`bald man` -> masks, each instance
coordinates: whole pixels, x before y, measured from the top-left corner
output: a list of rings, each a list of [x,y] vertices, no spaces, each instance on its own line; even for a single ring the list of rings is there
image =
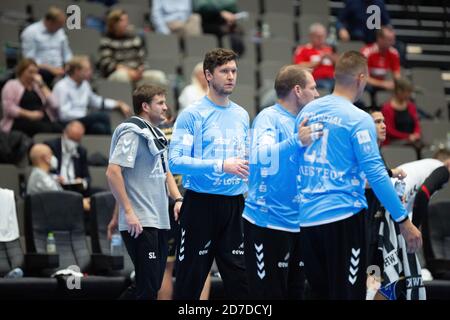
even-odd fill
[[[50,174],[50,170],[57,167],[57,160],[49,146],[45,144],[35,144],[31,149],[29,155],[33,168],[29,177],[27,187],[27,194],[33,194],[45,191],[55,191],[62,190],[61,186]]]

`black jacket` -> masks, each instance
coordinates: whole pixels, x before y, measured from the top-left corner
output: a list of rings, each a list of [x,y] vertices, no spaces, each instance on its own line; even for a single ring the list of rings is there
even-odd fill
[[[72,157],[74,164],[74,169],[76,178],[82,178],[87,180],[88,186],[89,191],[91,179],[88,168],[87,151],[83,146],[79,145],[77,146],[78,157]],[[58,165],[57,174],[60,174],[61,170],[62,158],[62,142],[61,137],[53,140],[44,142],[52,149],[53,153],[58,160]]]

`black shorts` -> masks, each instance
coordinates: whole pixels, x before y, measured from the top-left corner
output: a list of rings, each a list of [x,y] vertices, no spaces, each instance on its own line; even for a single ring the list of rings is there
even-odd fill
[[[366,294],[366,256],[365,233],[365,210],[363,210],[348,218],[334,222],[321,225],[306,227],[301,227],[301,243],[305,266],[306,276],[311,288],[311,294],[313,299],[365,300]]]

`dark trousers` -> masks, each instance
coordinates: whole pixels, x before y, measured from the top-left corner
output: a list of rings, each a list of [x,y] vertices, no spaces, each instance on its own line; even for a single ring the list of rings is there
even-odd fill
[[[62,133],[62,125],[56,122],[51,122],[46,115],[42,120],[36,121],[29,120],[24,118],[19,118],[15,119],[12,128],[14,130],[20,131],[26,134],[31,137],[38,133]]]
[[[260,227],[251,223],[244,218],[244,241],[246,268],[249,282],[249,299],[287,299],[296,300],[303,299],[305,281],[303,263],[301,256],[300,243],[300,233],[283,231]]]
[[[165,269],[167,257],[167,230],[162,230],[154,228],[144,227],[142,232],[137,238],[131,237],[127,231],[122,231],[121,234],[125,244],[126,248],[135,268],[136,284],[136,299],[141,300],[156,300],[159,289],[160,289]]]
[[[90,113],[84,117],[76,120],[81,122],[84,126],[87,134],[111,135],[111,127],[109,114],[105,112],[96,112]],[[69,121],[67,121],[62,123],[66,126]]]
[[[217,265],[223,281],[225,291],[228,299],[246,299],[248,291],[247,278],[245,270],[243,234],[242,229],[242,213],[244,206],[244,199],[242,195],[234,196],[228,196],[198,193],[187,189],[181,210],[180,219],[180,233],[177,241],[178,255],[176,261],[176,279],[174,291],[174,299],[191,300],[199,298],[214,258],[216,259]]]
[[[364,218],[365,210],[346,219],[322,225],[307,227],[301,227],[301,243],[305,266],[306,276],[311,288],[311,295],[313,299],[352,300],[364,300],[366,296],[366,260],[365,231]]]

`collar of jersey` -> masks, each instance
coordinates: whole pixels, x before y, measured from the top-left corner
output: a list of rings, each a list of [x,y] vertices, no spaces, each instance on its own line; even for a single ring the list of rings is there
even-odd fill
[[[283,113],[284,113],[290,117],[294,119],[296,119],[296,116],[295,116],[286,110],[283,106],[278,103],[277,102],[274,106],[274,108]]]
[[[216,104],[210,99],[205,95],[205,97],[204,97],[212,106],[221,110],[228,108],[231,106],[231,102],[229,99],[228,105],[224,106],[223,106]]]

